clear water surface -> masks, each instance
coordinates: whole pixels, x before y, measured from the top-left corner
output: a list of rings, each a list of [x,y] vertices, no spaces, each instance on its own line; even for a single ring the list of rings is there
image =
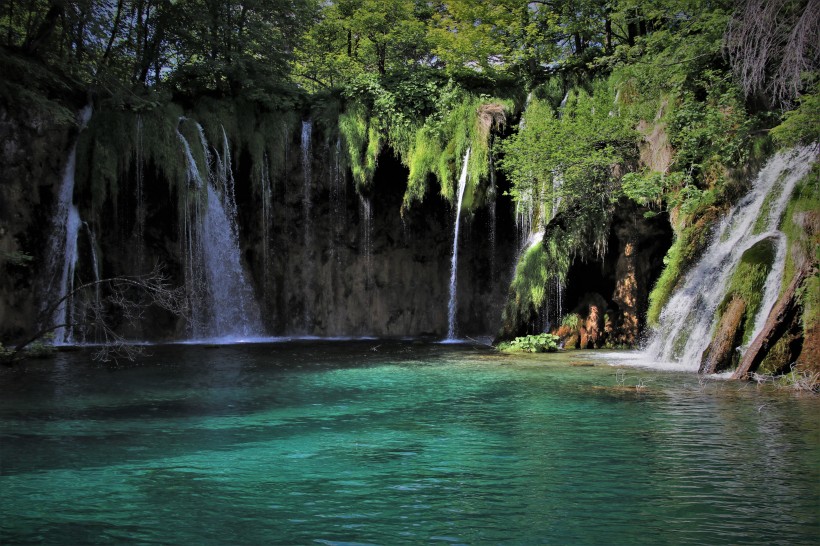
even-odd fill
[[[611,366],[589,353],[504,356],[482,346],[375,341],[314,341],[221,347],[193,346],[152,347],[140,361],[113,366],[93,362],[87,352],[60,353],[53,359],[0,371],[0,543],[327,544],[817,544],[820,530],[820,400],[722,380],[701,384],[693,374]]]

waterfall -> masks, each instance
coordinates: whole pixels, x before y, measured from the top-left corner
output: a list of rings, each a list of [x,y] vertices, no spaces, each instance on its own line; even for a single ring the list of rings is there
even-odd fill
[[[458,247],[461,208],[468,175],[468,166],[470,154],[470,148],[468,148],[464,156],[462,168],[458,184],[458,195],[456,209],[456,216],[454,229],[453,248],[451,263],[451,269],[449,291],[448,316],[448,330],[447,339],[451,340],[455,339],[456,333],[457,287]]]
[[[728,213],[720,223],[703,255],[687,274],[661,313],[659,325],[652,333],[645,350],[647,356],[657,361],[677,361],[689,369],[698,370],[702,353],[709,343],[717,321],[716,311],[725,294],[732,275],[745,251],[763,239],[771,239],[777,242],[776,256],[764,288],[764,294],[750,339],[757,336],[778,296],[785,266],[785,236],[777,229],[795,186],[810,170],[817,156],[814,147],[808,146],[777,154],[767,162],[756,178],[751,189]]]
[[[493,284],[496,280],[496,250],[497,228],[496,203],[497,197],[497,190],[495,169],[494,158],[492,152],[489,155],[490,166],[489,169],[489,188],[488,197],[489,227],[490,279]]]
[[[75,141],[68,155],[56,203],[46,257],[46,299],[43,303],[44,309],[55,301],[59,302],[51,317],[47,319],[51,325],[56,327],[54,331],[54,341],[56,345],[71,343],[73,339],[72,316],[72,293],[74,289],[74,274],[78,260],[77,246],[79,230],[82,223],[79,212],[73,200],[76,164],[77,141]],[[87,105],[78,115],[79,131],[85,128],[91,117],[92,111],[91,105]]]
[[[563,111],[566,105],[569,98],[569,91],[567,91],[564,96],[561,102],[560,103],[558,110],[558,118],[561,119],[563,115]]]
[[[303,326],[305,333],[310,333],[312,329],[312,303],[309,299],[314,272],[314,265],[311,259],[311,249],[313,241],[311,212],[312,206],[312,159],[311,155],[312,121],[306,119],[302,122],[301,139],[301,156],[303,171],[303,197],[302,201],[303,209],[304,237],[303,246],[302,275],[304,302]]]
[[[328,259],[325,267],[320,267],[323,277],[319,284],[322,288],[322,303],[324,307],[323,313],[328,317],[325,328],[325,334],[339,334],[344,332],[344,324],[347,314],[342,302],[344,291],[343,287],[349,265],[343,262],[344,249],[346,245],[347,221],[345,174],[342,162],[342,144],[340,136],[334,143],[326,142],[324,149],[327,160],[330,218],[327,241],[328,247]],[[369,287],[371,277],[369,268],[365,278],[366,286]],[[363,302],[366,306],[371,300],[372,294],[367,290],[368,302]],[[365,234],[370,235],[371,231],[363,228],[363,239]],[[368,266],[371,253],[367,250]],[[361,212],[360,217],[365,216]]]
[[[360,195],[360,207],[362,252],[365,262],[366,288],[369,290],[372,286],[373,267],[372,260],[373,249],[372,248],[373,243],[372,238],[373,228],[372,205],[371,199]]]
[[[303,190],[303,203],[305,240],[307,247],[312,235],[311,231],[312,227],[311,216],[312,202],[311,198],[312,186],[311,143],[312,135],[312,123],[310,120],[302,121],[301,142],[301,155],[304,179]]]
[[[185,152],[188,181],[188,196],[193,198],[193,204],[188,200],[185,218],[186,286],[192,309],[192,333],[195,338],[240,338],[260,335],[262,330],[259,310],[250,284],[242,267],[233,194],[233,179],[230,170],[230,151],[226,137],[223,141],[223,153],[213,162],[201,125],[196,124],[205,159],[205,177],[200,171],[192,152],[190,144],[183,134],[176,130]],[[220,196],[215,186],[221,189]]]
[[[136,122],[135,149],[135,170],[136,186],[135,190],[136,204],[135,218],[136,258],[136,270],[141,270],[144,259],[145,245],[144,241],[146,214],[144,202],[144,133],[142,116],[138,114]]]
[[[271,181],[269,159],[266,151],[263,154],[263,161],[260,167],[259,174],[260,187],[262,200],[262,251],[264,282],[263,291],[265,301],[270,301],[270,297],[274,292],[274,280],[272,262],[271,236],[273,232],[273,189]]]
[[[90,254],[92,261],[92,270],[95,282],[99,283],[101,278],[100,273],[100,267],[96,249],[97,247],[96,237],[92,229],[87,222],[83,222],[83,224],[86,229],[89,244]],[[95,284],[95,302],[96,306],[99,306],[101,299],[101,288],[99,284]]]

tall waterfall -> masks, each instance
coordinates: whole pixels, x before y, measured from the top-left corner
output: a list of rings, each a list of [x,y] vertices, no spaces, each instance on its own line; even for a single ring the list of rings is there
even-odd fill
[[[648,357],[665,362],[677,361],[688,369],[698,370],[702,353],[709,343],[717,321],[716,311],[725,294],[732,275],[745,251],[764,239],[774,240],[778,249],[764,289],[764,296],[759,309],[751,339],[757,335],[777,298],[782,281],[786,247],[785,236],[777,229],[795,186],[810,170],[816,156],[815,148],[810,146],[779,153],[769,160],[757,176],[752,188],[729,212],[717,228],[709,245],[701,258],[687,274],[679,288],[672,296],[660,316],[660,324],[652,333],[645,350]]]
[[[312,223],[311,220],[312,198],[312,160],[311,155],[312,123],[310,120],[302,121],[301,140],[301,155],[304,179],[303,192],[303,202],[304,224],[306,247],[311,238]]]
[[[456,215],[454,231],[453,248],[451,263],[451,269],[449,291],[448,316],[448,329],[447,340],[454,340],[456,335],[457,287],[458,251],[458,244],[460,225],[460,216],[463,198],[468,176],[468,166],[470,154],[470,148],[468,148],[464,156],[462,168],[458,184],[458,195],[456,209]]]
[[[144,135],[143,121],[142,116],[138,114],[136,121],[135,148],[135,173],[136,183],[135,194],[136,202],[134,234],[136,239],[136,252],[134,256],[136,260],[135,269],[140,272],[143,266],[145,249],[145,229],[146,213],[144,199],[144,174],[145,168]]]
[[[311,255],[313,243],[312,222],[312,158],[311,151],[312,129],[312,121],[306,119],[302,122],[301,139],[301,158],[303,170],[303,224],[304,228],[302,281],[304,289],[303,293],[305,297],[303,313],[303,327],[306,333],[310,333],[313,326],[313,315],[312,302],[308,301],[308,295],[312,292],[308,289],[312,284],[314,273],[314,267]]]
[[[273,186],[271,178],[269,158],[267,152],[264,152],[262,164],[259,168],[259,177],[260,191],[262,198],[262,261],[264,278],[263,285],[263,294],[266,302],[275,291],[272,259],[272,243],[271,238],[273,231],[274,223],[273,218]]]
[[[494,158],[492,152],[489,155],[490,166],[489,169],[489,188],[488,197],[489,227],[490,278],[493,283],[496,281],[496,249],[497,227],[497,217],[496,210],[497,190]]]
[[[192,312],[192,334],[194,338],[244,338],[261,335],[263,331],[259,311],[252,288],[243,269],[240,255],[232,176],[230,172],[230,151],[227,138],[223,139],[222,155],[217,152],[214,162],[201,126],[196,124],[205,160],[205,172],[200,172],[189,142],[178,129],[178,135],[186,157],[188,184],[188,205],[184,220],[185,226],[186,284]]]
[[[79,230],[82,224],[79,212],[73,201],[75,178],[77,144],[76,140],[69,153],[61,182],[53,218],[46,259],[46,290],[47,298],[44,307],[55,301],[60,302],[50,318],[46,319],[54,326],[54,344],[73,343],[72,312],[71,294],[74,290],[74,274],[78,259],[77,247]],[[79,130],[84,129],[91,117],[92,109],[89,104],[78,115]]]

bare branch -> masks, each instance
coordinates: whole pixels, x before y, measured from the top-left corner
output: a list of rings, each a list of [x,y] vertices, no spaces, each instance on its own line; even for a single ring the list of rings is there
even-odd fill
[[[787,107],[802,93],[806,73],[816,71],[820,66],[820,0],[805,0],[798,2],[790,0],[745,0],[734,14],[725,36],[725,45],[727,54],[746,96],[760,95],[765,97],[773,104]]]
[[[187,316],[188,309],[184,289],[180,287],[172,287],[162,268],[159,264],[150,272],[144,275],[111,277],[81,284],[45,308],[41,314],[40,324],[45,325],[20,342],[4,359],[10,361],[18,360],[25,348],[60,328],[75,328],[85,332],[95,340],[97,347],[94,358],[103,361],[121,358],[132,359],[141,352],[141,348],[130,343],[117,329],[123,323],[134,326],[138,325],[148,308],[154,306],[179,316]],[[105,298],[87,297],[76,320],[54,323],[53,315],[66,301],[76,300],[78,295],[105,291]],[[112,320],[113,314],[120,320],[119,324]]]

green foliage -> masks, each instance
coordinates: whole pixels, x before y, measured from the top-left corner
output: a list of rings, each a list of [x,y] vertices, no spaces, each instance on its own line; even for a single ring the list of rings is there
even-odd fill
[[[513,341],[500,343],[497,348],[503,352],[527,352],[532,353],[555,352],[558,350],[559,337],[548,333],[542,333],[540,334],[517,337]]]
[[[660,207],[671,192],[681,189],[688,180],[687,176],[680,172],[673,172],[669,174],[653,171],[643,173],[635,172],[625,174],[621,181],[621,188],[625,196],[642,206],[653,207]],[[692,200],[688,194],[684,194],[684,202]]]
[[[362,75],[349,84],[343,92],[347,105],[338,118],[338,129],[343,141],[349,165],[358,188],[363,191],[370,187],[378,156],[384,146],[390,145],[410,171],[404,201],[404,208],[424,197],[430,178],[437,177],[443,197],[451,201],[455,199],[455,188],[466,150],[470,148],[469,183],[464,198],[464,208],[471,209],[480,204],[478,197],[489,176],[489,159],[493,128],[503,126],[513,101],[470,95],[452,83],[441,85],[432,80],[414,79],[402,82],[388,82],[371,75]],[[411,99],[409,103],[404,101],[403,93],[409,90]]]
[[[513,185],[510,194],[517,200],[525,199],[546,204],[550,209],[552,203],[560,199],[564,206],[587,202],[591,199],[607,201],[617,198],[618,178],[611,167],[636,159],[638,133],[633,128],[635,121],[626,115],[616,115],[612,108],[616,92],[613,81],[595,81],[592,85],[592,94],[581,88],[569,92],[564,106],[557,112],[548,101],[534,97],[523,116],[524,126],[500,145],[505,157],[499,163]],[[539,213],[542,218],[550,217],[559,211],[546,210]]]
[[[771,136],[781,147],[790,147],[799,144],[807,144],[820,142],[820,85],[817,85],[813,93],[804,95],[799,100],[799,105],[796,109],[786,112],[782,123],[771,130]]]
[[[373,176],[375,172],[377,159],[382,146],[382,141],[379,131],[371,125],[375,122],[366,112],[363,107],[354,107],[339,115],[339,131],[345,148],[347,152],[347,156],[354,180],[359,190],[363,191],[371,185]]]
[[[713,223],[718,217],[719,210],[713,207],[708,206],[694,212],[691,216],[680,221],[685,227],[678,229],[675,240],[663,260],[664,269],[649,295],[649,304],[647,312],[647,323],[651,326],[657,325],[661,312],[671,296],[679,281],[693,263],[694,264],[709,241]],[[684,220],[691,221],[687,225]]]
[[[12,265],[19,266],[28,266],[33,260],[33,256],[21,251],[8,251],[0,249],[0,262],[5,262]]]
[[[752,120],[745,111],[740,90],[732,84],[729,75],[724,72],[708,70],[699,73],[695,83],[697,91],[684,90],[680,98],[680,104],[675,107],[670,115],[670,142],[676,148],[675,167],[687,173],[708,173],[710,164],[715,163],[734,166],[745,160]],[[704,179],[703,183],[712,186],[720,180]],[[705,93],[705,100],[698,100],[697,93]]]
[[[561,327],[565,327],[571,330],[577,330],[579,326],[581,321],[580,316],[576,313],[571,313],[564,316],[561,321]]]
[[[592,209],[577,209],[563,214],[550,223],[543,236],[543,240],[533,243],[520,257],[510,286],[508,300],[503,313],[501,338],[510,338],[537,313],[546,300],[548,282],[558,279],[561,283],[566,283],[568,270],[575,259],[585,259],[595,253],[603,255],[607,236],[609,231],[610,209],[605,207],[592,214]]]
[[[744,334],[743,343],[747,343],[753,331],[755,318],[763,296],[764,286],[775,257],[775,246],[771,240],[766,239],[759,242],[750,248],[742,255],[741,260],[731,277],[727,291],[717,311],[719,316],[723,314],[727,305],[736,296],[741,298],[746,304],[745,319],[743,329]]]
[[[797,267],[811,263],[816,269],[820,261],[820,163],[815,162],[809,174],[799,182],[787,207],[780,228],[786,236],[788,244],[781,293],[793,279]],[[803,328],[806,333],[820,323],[820,273],[816,272],[805,281],[800,293],[803,312],[802,319]]]

